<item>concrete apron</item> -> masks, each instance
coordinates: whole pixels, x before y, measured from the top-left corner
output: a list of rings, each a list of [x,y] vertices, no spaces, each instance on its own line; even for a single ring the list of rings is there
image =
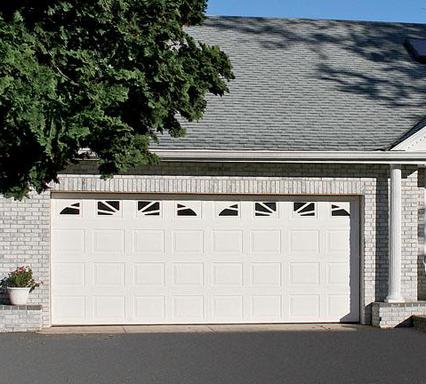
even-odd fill
[[[49,335],[66,334],[123,334],[146,333],[213,333],[236,332],[264,332],[305,331],[355,331],[378,330],[370,326],[355,324],[247,324],[229,325],[224,325],[133,325],[93,326],[56,326],[43,329],[37,333]]]

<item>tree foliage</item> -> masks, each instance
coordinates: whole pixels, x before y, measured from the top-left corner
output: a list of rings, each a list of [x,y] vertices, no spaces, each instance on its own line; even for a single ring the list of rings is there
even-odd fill
[[[175,137],[185,135],[180,123],[181,118],[191,121],[201,119],[206,106],[205,94],[223,95],[227,90],[227,83],[233,76],[229,59],[219,48],[195,41],[184,27],[202,24],[208,0],[15,0],[0,2],[0,193],[20,199],[33,188],[38,192],[45,190],[49,182],[57,180],[57,174],[68,165],[85,157],[81,149],[89,149],[99,160],[99,172],[106,177],[125,171],[130,167],[147,164],[156,160],[149,150],[149,144],[163,132]]]

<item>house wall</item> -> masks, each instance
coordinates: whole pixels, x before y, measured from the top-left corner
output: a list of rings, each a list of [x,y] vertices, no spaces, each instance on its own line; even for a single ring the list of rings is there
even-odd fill
[[[46,192],[40,195],[33,193],[27,198],[21,201],[17,201],[0,197],[0,280],[18,266],[27,265],[32,267],[35,279],[43,281],[42,285],[30,294],[29,304],[41,304],[43,308],[42,319],[43,324],[49,324],[50,296],[50,193]],[[5,328],[9,328],[5,321],[9,318],[13,319],[17,313],[0,305],[0,317]],[[0,297],[0,304],[7,304],[7,299],[3,293]],[[3,317],[5,309],[10,312],[9,316]],[[32,327],[32,322],[28,321],[28,325]],[[19,317],[23,320],[22,312]]]
[[[323,165],[224,163],[163,163],[158,166],[137,169],[109,180],[102,180],[96,175],[95,162],[88,161],[69,168],[60,178],[60,184],[54,185],[51,192],[141,193],[234,194],[331,195],[358,195],[361,202],[361,314],[362,323],[369,323],[371,319],[371,302],[383,301],[387,293],[388,265],[388,215],[389,167],[385,165]],[[6,216],[0,222],[1,227],[9,230],[0,234],[0,274],[4,274],[18,264],[30,264],[34,269],[36,275],[45,281],[43,288],[34,292],[31,302],[44,304],[44,325],[49,325],[49,247],[50,241],[49,218],[49,192],[39,196],[34,195],[22,202],[0,199],[0,212]],[[402,278],[403,296],[410,301],[418,300],[418,245],[417,232],[419,192],[416,167],[403,167],[403,221]]]

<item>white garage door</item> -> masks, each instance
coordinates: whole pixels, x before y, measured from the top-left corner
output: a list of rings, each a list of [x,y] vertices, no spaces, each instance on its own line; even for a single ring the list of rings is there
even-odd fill
[[[358,322],[359,302],[358,201],[338,198],[316,200],[312,197],[286,199],[227,197],[174,198],[113,196],[94,198],[82,195],[76,196],[56,195],[53,200],[52,229],[52,324],[162,324],[195,323],[348,322]]]

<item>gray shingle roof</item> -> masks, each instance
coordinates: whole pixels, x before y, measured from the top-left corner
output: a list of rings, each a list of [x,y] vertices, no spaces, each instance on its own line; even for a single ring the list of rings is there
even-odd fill
[[[321,20],[212,17],[207,19],[203,26],[190,29],[190,33],[198,39],[219,46],[230,56],[236,77],[230,84],[230,94],[223,97],[208,96],[208,108],[202,121],[195,123],[185,123],[187,134],[186,138],[172,139],[166,134],[160,137],[160,149],[208,149],[233,150],[250,149],[286,151],[297,150],[375,150],[386,149],[403,137],[426,115],[426,66],[413,61],[403,46],[406,37],[426,38],[426,25],[417,24],[383,23]]]

